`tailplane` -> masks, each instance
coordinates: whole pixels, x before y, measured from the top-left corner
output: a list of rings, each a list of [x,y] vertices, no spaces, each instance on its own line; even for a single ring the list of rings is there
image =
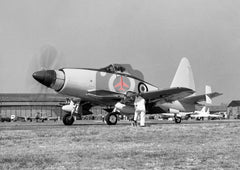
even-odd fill
[[[180,63],[176,72],[173,80],[170,87],[185,87],[191,89],[195,91],[195,83],[194,81],[192,69],[188,59],[184,57],[185,58],[182,58]]]

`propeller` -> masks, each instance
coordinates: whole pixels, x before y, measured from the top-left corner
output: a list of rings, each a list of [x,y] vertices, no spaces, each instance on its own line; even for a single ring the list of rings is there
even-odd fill
[[[40,50],[39,61],[40,66],[42,70],[52,69],[56,69],[57,64],[58,60],[58,52],[54,46],[48,45],[43,46]]]
[[[63,58],[57,50],[53,45],[45,45],[41,47],[38,53],[31,58],[29,66],[27,70],[27,78],[26,83],[29,88],[29,91],[32,93],[40,93],[42,96],[43,94],[45,99],[47,93],[54,93],[54,90],[51,89],[44,86],[36,81],[32,76],[33,73],[37,71],[46,70],[53,70],[61,68],[61,63]],[[39,98],[37,97],[35,100],[36,100]]]

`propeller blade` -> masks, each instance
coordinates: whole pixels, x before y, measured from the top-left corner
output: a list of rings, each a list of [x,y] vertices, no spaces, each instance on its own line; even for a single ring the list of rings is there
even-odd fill
[[[37,71],[43,70],[50,70],[57,69],[61,68],[59,66],[62,61],[63,58],[59,53],[56,48],[52,45],[45,45],[41,47],[39,52],[31,58],[29,66],[27,70],[27,74],[26,83],[28,85],[29,89],[29,91],[36,93],[46,94],[47,93],[54,93],[54,91],[53,90],[46,87],[36,81],[32,76],[33,73]]]
[[[55,65],[57,59],[58,53],[54,46],[50,45],[46,45],[41,48],[40,53],[39,59],[40,65],[42,68],[46,70],[47,69],[53,69]]]

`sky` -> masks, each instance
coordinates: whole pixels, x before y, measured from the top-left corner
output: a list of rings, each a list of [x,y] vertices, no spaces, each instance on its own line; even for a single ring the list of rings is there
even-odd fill
[[[142,70],[145,80],[161,88],[169,88],[175,72],[182,57],[187,57],[192,67],[196,86],[196,90],[198,94],[204,93],[206,83],[212,86],[213,91],[223,92],[223,96],[216,98],[214,103],[228,103],[232,100],[240,99],[240,9],[240,1],[236,0],[145,0],[31,0],[0,0],[0,93],[13,93],[38,92],[40,87],[32,78],[32,72],[42,68],[39,58],[42,49],[47,46],[51,46],[56,50],[57,64],[48,67],[58,68],[63,67],[79,67],[100,68],[113,63],[124,63],[131,64],[133,68]]]

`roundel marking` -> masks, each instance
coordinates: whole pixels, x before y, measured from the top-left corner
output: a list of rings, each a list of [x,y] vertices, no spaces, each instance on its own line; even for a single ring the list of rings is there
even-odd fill
[[[148,88],[147,87],[144,83],[140,82],[138,85],[138,89],[139,93],[146,92],[148,92]]]
[[[123,92],[123,93],[127,91],[134,91],[135,83],[134,79],[130,78],[129,78],[126,76],[117,76],[113,74],[110,78],[108,84],[110,90],[116,92]]]

